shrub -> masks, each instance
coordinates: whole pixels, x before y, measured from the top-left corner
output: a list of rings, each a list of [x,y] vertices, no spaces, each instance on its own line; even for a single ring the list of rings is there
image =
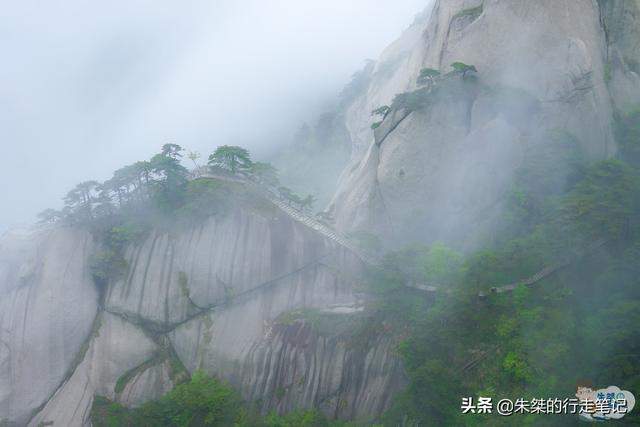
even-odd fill
[[[89,268],[95,283],[100,287],[104,287],[110,282],[120,279],[127,270],[128,264],[122,255],[121,252],[111,248],[99,251],[92,256],[89,261]]]
[[[440,71],[430,68],[424,68],[422,69],[421,69],[418,77],[417,82],[419,85],[423,85],[431,82],[435,78],[441,75]]]

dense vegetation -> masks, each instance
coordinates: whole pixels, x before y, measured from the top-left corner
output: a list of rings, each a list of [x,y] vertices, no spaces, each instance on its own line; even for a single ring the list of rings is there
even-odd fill
[[[616,118],[616,134],[620,147],[619,157],[588,165],[581,154],[576,139],[559,130],[528,153],[510,195],[501,233],[483,250],[464,255],[441,244],[409,247],[386,255],[382,263],[368,273],[368,289],[376,298],[375,308],[381,319],[400,325],[405,335],[398,349],[409,377],[409,385],[381,421],[386,425],[566,425],[578,422],[576,415],[461,415],[460,406],[462,396],[502,398],[573,398],[578,380],[586,377],[599,386],[615,385],[638,393],[640,385],[640,213],[640,113],[636,110]],[[139,237],[150,224],[140,220],[142,211],[154,218],[201,218],[224,212],[231,200],[242,200],[243,187],[215,180],[189,180],[179,161],[181,147],[168,145],[148,162],[140,162],[117,171],[106,183],[82,183],[68,194],[63,212],[48,212],[48,217],[76,223],[89,223],[101,230],[106,249],[91,264],[97,281],[105,282],[127,267],[119,252],[126,243]],[[334,425],[316,411],[298,412],[284,416],[260,416],[228,386],[197,371],[189,382],[180,385],[164,397],[131,410],[102,398],[96,399],[92,413],[95,426],[180,426],[213,425],[314,426]],[[210,156],[210,164],[234,174],[252,174],[271,187],[279,186],[275,170],[268,164],[252,163],[246,150],[224,146]],[[546,266],[569,260],[568,265],[530,287],[519,286],[512,292],[491,294],[489,287],[520,281]],[[407,282],[437,284],[452,290],[436,296],[406,286]],[[637,409],[620,422],[629,425],[640,422]],[[375,247],[375,235],[358,237]],[[373,114],[388,115],[388,106]]]
[[[562,152],[540,152],[522,169],[503,222],[507,224],[501,236],[489,247],[465,257],[441,245],[408,248],[387,255],[382,266],[371,273],[371,288],[382,296],[378,308],[380,312],[408,326],[411,332],[400,348],[411,384],[385,417],[385,425],[395,425],[405,422],[432,425],[569,425],[578,423],[577,415],[461,415],[460,406],[462,396],[502,398],[569,398],[575,395],[577,381],[586,378],[601,388],[612,384],[637,393],[640,389],[640,261],[640,171],[636,157],[640,139],[638,113],[633,112],[618,118],[617,131],[621,148],[619,158],[588,165],[574,151],[572,137],[563,134],[553,135],[549,147],[569,146]],[[563,260],[574,260],[568,266],[531,287],[519,286],[515,291],[479,298],[477,294],[493,285],[505,284],[524,279],[545,266]],[[433,306],[428,296],[404,286],[408,282],[447,284],[452,293],[438,297]],[[630,425],[640,422],[639,412],[635,410],[620,422]],[[564,176],[558,176],[553,161],[563,163]],[[580,249],[595,248],[579,257]],[[605,242],[596,248],[592,243]]]
[[[199,157],[197,153],[190,152],[186,156],[194,162],[196,175],[182,165],[184,149],[176,144],[164,144],[160,152],[147,161],[139,161],[116,170],[111,178],[105,182],[85,181],[75,186],[64,198],[64,206],[62,210],[47,209],[39,214],[40,223],[59,223],[89,228],[103,248],[91,258],[90,267],[95,282],[102,288],[111,280],[116,280],[126,272],[128,266],[123,254],[124,248],[130,243],[139,241],[153,229],[163,230],[201,222],[212,216],[225,216],[234,206],[263,212],[274,208],[253,190],[233,178],[240,178],[263,187],[263,191],[271,191],[299,209],[310,209],[316,200],[311,196],[301,197],[288,188],[280,185],[278,171],[268,163],[252,161],[249,152],[242,147],[225,145],[217,148],[209,157],[205,169],[230,179],[197,179],[198,171],[204,169],[196,162]]]
[[[237,392],[227,384],[210,377],[201,371],[196,371],[190,381],[177,386],[159,400],[149,402],[138,408],[130,409],[102,397],[97,396],[92,407],[91,418],[94,427],[155,427],[168,426],[175,427],[224,426],[269,427],[315,427],[346,426],[345,423],[331,421],[315,410],[299,411],[282,416],[271,413],[266,416],[261,416],[243,403]]]

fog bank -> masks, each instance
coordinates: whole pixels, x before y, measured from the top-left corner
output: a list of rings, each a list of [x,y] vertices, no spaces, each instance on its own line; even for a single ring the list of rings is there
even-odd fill
[[[32,221],[35,213],[47,207],[58,207],[66,190],[84,179],[106,179],[115,168],[139,159],[147,158],[166,142],[175,142],[205,155],[221,144],[241,144],[258,153],[267,151],[269,146],[288,139],[299,123],[323,108],[367,58],[373,58],[407,26],[428,1],[404,0],[393,3],[361,0],[263,1],[190,1],[186,2],[148,1],[94,3],[73,0],[47,3],[29,1],[6,4],[0,16],[0,49],[5,56],[0,71],[0,137],[7,160],[0,170],[0,195],[3,201],[0,213],[0,229]]]

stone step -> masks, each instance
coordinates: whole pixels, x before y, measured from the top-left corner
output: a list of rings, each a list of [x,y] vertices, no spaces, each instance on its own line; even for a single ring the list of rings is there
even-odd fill
[[[213,174],[203,173],[194,178],[210,178],[242,183],[252,188],[263,195],[267,199],[294,219],[322,234],[326,237],[355,253],[360,258],[365,262],[371,264],[375,263],[374,260],[364,254],[358,249],[335,231],[320,223],[314,218],[302,212],[295,209],[275,196],[267,189],[255,183],[248,180]]]

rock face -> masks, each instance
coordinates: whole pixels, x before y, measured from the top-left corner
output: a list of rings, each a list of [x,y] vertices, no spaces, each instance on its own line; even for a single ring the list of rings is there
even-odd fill
[[[528,152],[534,152],[560,129],[575,138],[585,159],[602,159],[616,152],[612,130],[613,108],[624,108],[640,102],[638,81],[633,63],[638,57],[638,2],[575,0],[453,0],[435,2],[430,15],[418,21],[384,53],[374,69],[369,89],[352,105],[347,117],[355,154],[330,208],[338,228],[344,231],[374,230],[393,246],[406,244],[412,240],[427,241],[441,240],[463,248],[474,247],[494,232],[515,172],[522,166]],[[383,104],[391,105],[395,94],[417,90],[416,80],[422,68],[432,68],[447,74],[454,61],[473,65],[479,70],[471,79],[453,75],[434,86],[427,105],[408,114],[392,110],[375,133],[370,130],[368,112]]]
[[[97,312],[98,294],[88,271],[88,261],[93,249],[93,240],[87,232],[62,228],[35,232],[15,232],[5,234],[0,242],[0,420],[5,419],[23,424],[29,420],[33,411],[45,403],[69,375],[83,344],[88,338]]]
[[[320,289],[328,295],[330,302],[352,299],[349,286],[342,282],[336,284],[322,262],[337,262],[348,271],[357,271],[360,261],[346,250],[276,210],[259,213],[246,210],[237,210],[221,218],[213,217],[198,227],[175,233],[152,233],[142,244],[130,247],[127,251],[129,274],[108,289],[105,306],[107,310],[152,323],[160,330],[170,329],[205,309],[224,305],[227,300],[242,298],[252,300],[252,295],[261,296],[269,286],[276,293],[283,287],[294,287],[287,298],[303,304],[324,301]],[[269,307],[264,307],[266,319],[274,314],[269,312]]]
[[[129,370],[134,368],[150,358],[157,349],[155,343],[140,330],[127,322],[115,316],[103,313],[97,320],[89,347],[73,374],[28,424],[34,427],[50,423],[54,425],[75,426],[88,425],[91,407],[95,394],[115,398],[115,387],[119,377]]]
[[[91,406],[96,394],[132,407],[161,396],[186,377],[183,365],[190,371],[200,368],[233,382],[247,399],[262,399],[264,411],[310,407],[321,401],[327,414],[342,416],[361,415],[376,416],[389,405],[391,396],[403,383],[404,377],[390,338],[372,338],[370,350],[349,351],[344,336],[304,333],[304,345],[292,345],[291,333],[279,329],[278,318],[299,310],[341,308],[348,313],[361,302],[355,291],[364,264],[355,254],[273,206],[262,209],[235,209],[224,215],[215,216],[196,226],[177,226],[170,232],[157,230],[125,249],[128,271],[124,278],[108,285],[98,304],[98,293],[89,273],[90,258],[97,248],[87,232],[61,228],[28,235],[6,235],[0,250],[0,273],[3,278],[0,297],[0,334],[3,349],[0,353],[0,419],[12,424],[36,426],[46,424],[73,426],[88,425]],[[281,368],[281,364],[297,362],[300,372],[307,370],[306,397],[288,397],[286,403],[270,398],[294,373]],[[317,358],[322,367],[304,364]],[[349,405],[333,399],[339,394]]]
[[[301,408],[315,407],[333,417],[345,419],[370,419],[388,408],[394,395],[407,384],[399,358],[394,356],[395,341],[388,335],[374,333],[370,336],[353,336],[353,331],[336,332],[338,328],[333,327],[328,331],[317,331],[311,322],[299,319],[294,321],[269,325],[263,336],[256,338],[243,347],[230,350],[215,345],[218,325],[214,319],[200,319],[184,325],[175,332],[173,339],[177,348],[187,350],[181,356],[190,370],[200,368],[215,372],[240,387],[247,399],[258,404],[264,412],[273,409],[286,413]],[[349,314],[332,314],[331,324],[348,322]],[[184,345],[185,341],[197,342],[197,345]]]
[[[214,216],[196,226],[176,226],[170,231],[155,230],[123,252],[129,267],[124,277],[108,285],[100,297],[88,268],[97,246],[88,231],[62,228],[7,234],[0,240],[0,424],[81,426],[89,424],[89,410],[97,394],[133,407],[160,396],[186,377],[186,370],[202,369],[228,380],[264,411],[317,407],[333,417],[361,419],[381,414],[406,382],[391,332],[370,327],[358,292],[363,263],[353,252],[289,216],[284,209],[264,200],[252,207]],[[600,159],[615,153],[611,116],[640,103],[640,0],[437,0],[382,55],[378,62],[365,70],[367,86],[344,114],[353,157],[330,207],[339,229],[346,231],[375,231],[391,246],[439,240],[465,248],[476,246],[496,230],[506,197],[519,169],[533,156],[549,148],[562,151],[568,138],[587,159]],[[419,89],[415,81],[423,67],[449,72],[451,63],[459,61],[476,66],[477,74],[450,73]],[[375,131],[371,131],[371,110],[386,104],[393,108]],[[556,138],[559,129],[569,137]],[[410,92],[394,102],[395,95]]]
[[[606,79],[608,80],[614,104],[617,109],[624,112],[632,108],[637,108],[640,97],[640,0],[598,0],[602,11],[601,20],[606,35],[607,49]]]

